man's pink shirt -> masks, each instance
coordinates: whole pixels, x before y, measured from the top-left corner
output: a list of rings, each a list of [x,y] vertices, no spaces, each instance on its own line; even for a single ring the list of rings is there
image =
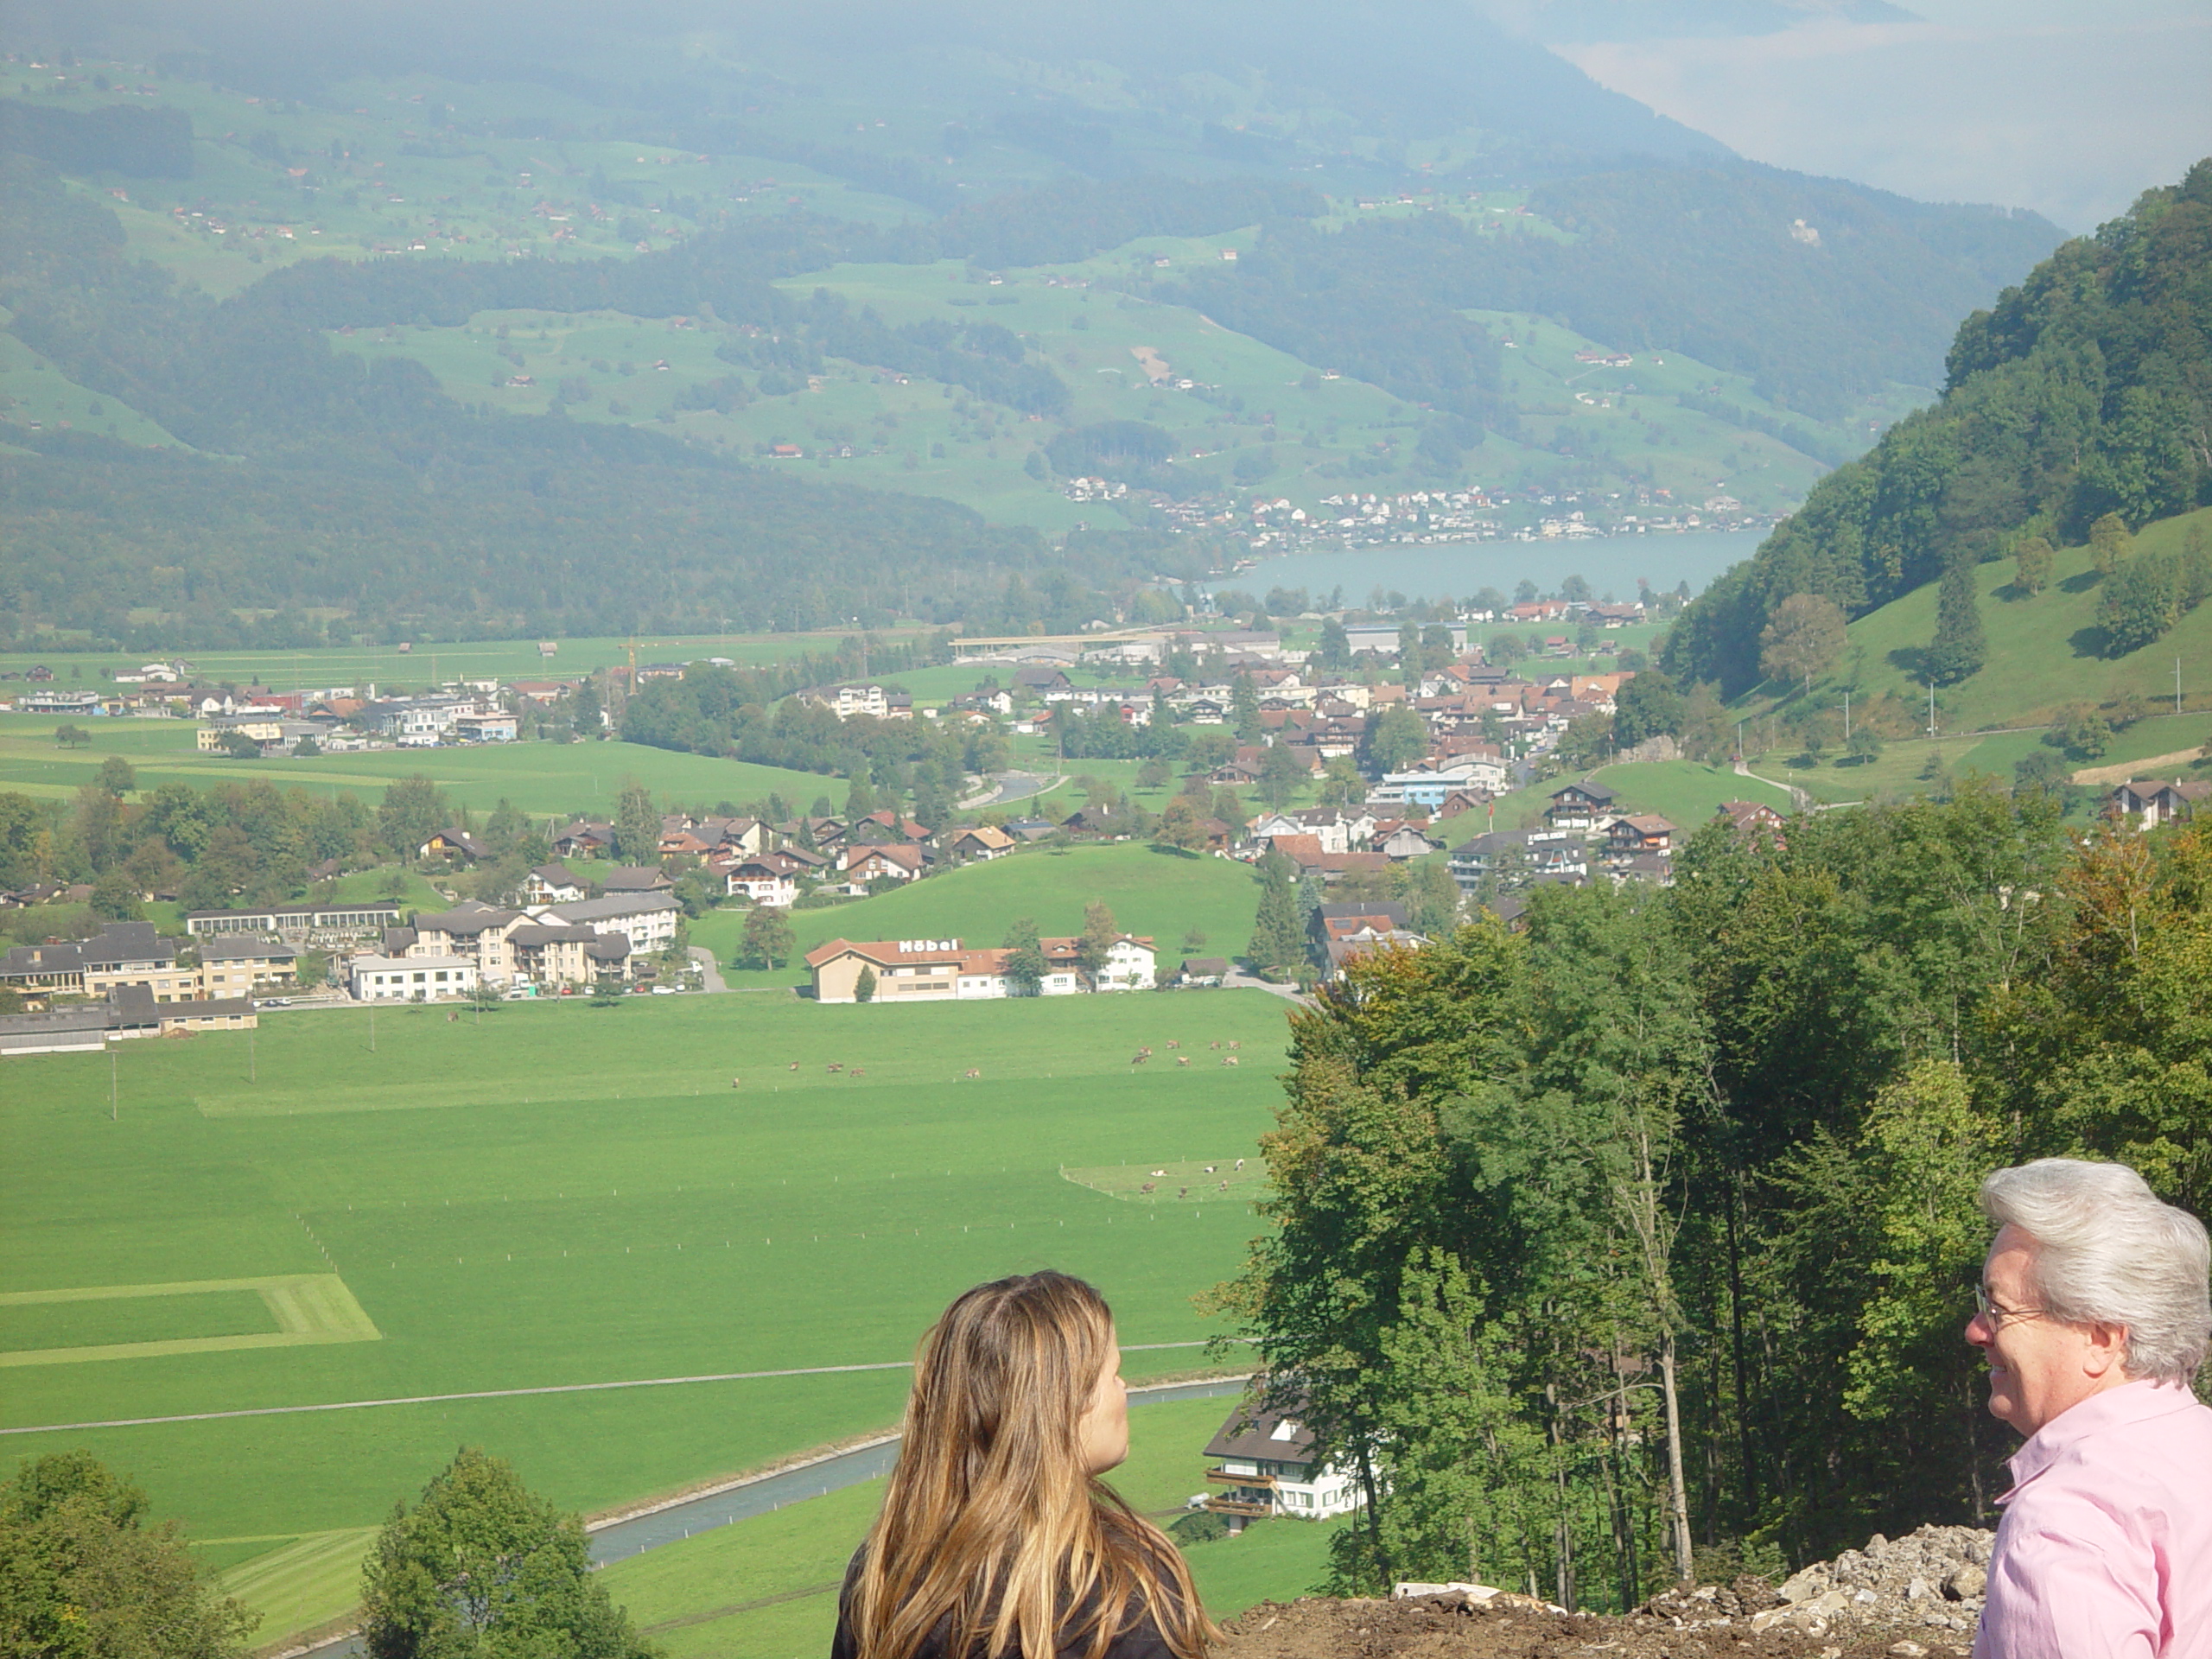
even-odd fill
[[[2212,1412],[2184,1388],[2141,1380],[2091,1396],[2046,1424],[2009,1460],[2015,1484],[2005,1497],[1974,1659],[2212,1659]]]

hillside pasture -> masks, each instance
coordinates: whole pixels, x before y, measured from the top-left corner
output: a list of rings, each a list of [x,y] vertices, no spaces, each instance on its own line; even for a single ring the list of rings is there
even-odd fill
[[[1974,575],[1986,643],[1986,666],[1961,683],[1937,690],[1938,730],[1960,732],[2049,725],[2071,703],[2097,704],[2132,694],[2171,708],[2177,658],[2181,664],[2184,698],[2200,709],[2212,701],[2212,687],[2203,683],[2207,664],[2212,664],[2212,605],[2187,614],[2165,637],[2116,658],[2104,656],[2104,636],[2094,620],[2101,588],[2088,547],[2057,549],[2051,586],[2031,598],[2013,589],[2014,563],[2009,559],[1979,566]],[[1928,689],[1919,675],[1920,653],[1933,638],[1937,588],[1931,582],[1851,623],[1846,654],[1830,675],[1815,680],[1809,696],[1836,707],[1847,685],[1860,698],[1885,692],[1923,708]],[[2212,535],[2212,507],[2149,524],[2134,539],[2139,555],[2177,551],[2193,529]],[[1743,705],[1764,713],[1776,688],[1766,687]]]
[[[1254,1224],[1243,1201],[1138,1208],[1062,1179],[1061,1168],[1249,1156],[1269,1117],[1283,1042],[1283,1004],[1255,992],[898,1007],[830,1007],[745,995],[509,1007],[453,1020],[442,1008],[270,1014],[255,1034],[118,1046],[114,1116],[101,1055],[11,1059],[0,1123],[12,1154],[0,1184],[0,1293],[48,1293],[84,1309],[129,1306],[108,1290],[311,1277],[340,1284],[375,1336],[256,1347],[193,1341],[238,1335],[236,1299],[197,1294],[162,1298],[157,1324],[0,1329],[37,1350],[134,1340],[177,1344],[157,1353],[11,1366],[0,1416],[10,1458],[82,1446],[144,1483],[160,1515],[181,1516],[272,1617],[264,1638],[341,1613],[358,1592],[358,1539],[466,1441],[499,1452],[557,1503],[596,1513],[890,1423],[915,1336],[959,1288],[1007,1271],[1056,1264],[1105,1288],[1129,1344],[1199,1343],[1214,1333],[1190,1298],[1234,1269]],[[1135,1050],[1238,1041],[1242,1069],[1130,1066]],[[1129,1354],[1133,1378],[1191,1369],[1200,1351],[1176,1346]]]

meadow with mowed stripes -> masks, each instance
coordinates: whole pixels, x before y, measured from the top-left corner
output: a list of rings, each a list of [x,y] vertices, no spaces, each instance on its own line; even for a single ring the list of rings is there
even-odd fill
[[[1255,1148],[1278,1099],[1287,1005],[1261,992],[1230,991],[888,1007],[822,1007],[785,995],[743,994],[447,1011],[272,1011],[257,1032],[118,1044],[111,1053],[10,1059],[0,1079],[0,1128],[11,1151],[0,1186],[0,1437],[13,1459],[81,1445],[145,1484],[158,1515],[178,1516],[233,1590],[265,1613],[262,1640],[341,1614],[358,1595],[358,1563],[374,1528],[463,1443],[487,1446],[563,1506],[602,1512],[893,1422],[914,1338],[953,1294],[995,1274],[1052,1264],[1096,1280],[1116,1304],[1133,1381],[1206,1363],[1194,1345],[1221,1332],[1192,1299],[1233,1270],[1254,1231]],[[1134,1177],[1154,1167],[1176,1173],[1146,1193]]]

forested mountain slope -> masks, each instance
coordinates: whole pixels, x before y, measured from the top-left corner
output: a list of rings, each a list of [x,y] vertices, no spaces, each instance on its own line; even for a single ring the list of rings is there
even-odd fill
[[[1759,680],[1760,633],[1781,601],[1801,592],[1824,595],[1855,617],[1941,577],[1948,564],[2004,557],[2031,536],[2078,543],[2107,513],[2133,526],[2212,502],[2212,160],[2197,163],[2177,185],[2148,191],[2126,215],[2066,245],[1958,328],[1941,404],[1900,423],[1866,457],[1821,481],[1799,512],[1693,606],[1669,641],[1667,665],[1678,677],[1715,682],[1732,695]]]

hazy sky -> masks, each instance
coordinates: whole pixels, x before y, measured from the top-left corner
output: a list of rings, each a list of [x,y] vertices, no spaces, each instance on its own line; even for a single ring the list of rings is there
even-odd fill
[[[2069,231],[2085,231],[2122,211],[2145,187],[2174,181],[2191,162],[2212,154],[2212,7],[2203,0],[1898,0],[1924,22],[1875,25],[1820,22],[1765,36],[1645,41],[1554,48],[1598,79],[1764,162],[1850,178],[1924,200],[1991,201],[2037,209]]]

